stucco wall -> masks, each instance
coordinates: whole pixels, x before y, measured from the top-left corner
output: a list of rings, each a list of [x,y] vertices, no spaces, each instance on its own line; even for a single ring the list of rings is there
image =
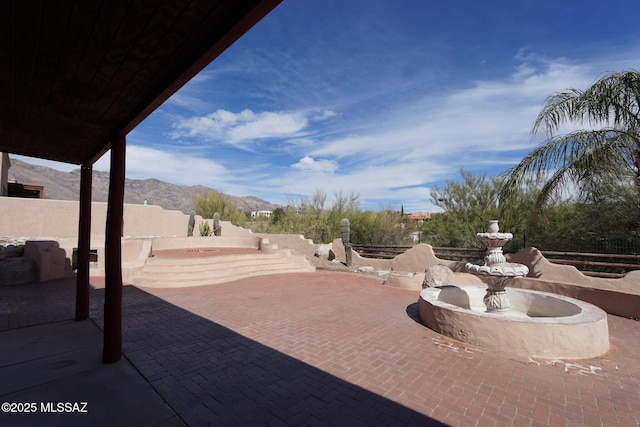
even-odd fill
[[[554,293],[571,297],[596,305],[611,314],[627,317],[640,318],[640,270],[629,272],[624,278],[612,279],[585,276],[572,266],[554,264],[549,261],[535,248],[525,248],[517,253],[507,255],[508,261],[526,264],[529,269],[529,276],[515,281],[509,286]],[[385,282],[386,285],[408,289],[421,290],[424,275],[424,270],[428,267],[439,264],[446,265],[455,272],[454,283],[466,285],[481,284],[480,279],[465,272],[464,263],[437,259],[430,245],[420,244],[391,260],[362,258],[354,251],[352,255],[352,266],[355,270],[360,267],[369,266],[377,270],[387,270],[391,272]],[[345,258],[344,246],[339,238],[331,244],[337,259],[344,262]]]
[[[28,199],[0,197],[0,236],[63,238],[77,238],[78,232],[78,217],[79,207],[78,202],[42,199]],[[124,221],[123,232],[124,236],[135,236],[186,237],[188,225],[189,216],[179,211],[171,211],[165,210],[158,206],[133,205],[124,204]],[[104,241],[107,207],[107,203],[93,202],[92,207],[92,218],[91,229],[92,241]],[[196,234],[202,218],[197,216],[194,234]]]

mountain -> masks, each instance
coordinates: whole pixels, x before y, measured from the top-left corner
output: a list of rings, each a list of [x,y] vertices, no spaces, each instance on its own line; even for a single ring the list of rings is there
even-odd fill
[[[201,186],[183,186],[167,183],[154,178],[141,180],[125,179],[125,189],[124,202],[132,204],[142,204],[146,198],[149,204],[156,205],[169,210],[177,210],[187,213],[192,209],[192,193],[204,190],[211,190],[207,187]],[[79,200],[80,174],[80,169],[69,172],[64,172],[43,166],[34,165],[12,158],[9,173],[17,182],[44,186],[44,199],[71,200]],[[225,195],[236,204],[238,208],[244,212],[248,212],[256,210],[272,210],[279,206],[253,196],[238,197],[229,195]],[[92,200],[98,202],[107,202],[109,179],[109,173],[94,170],[92,180]]]

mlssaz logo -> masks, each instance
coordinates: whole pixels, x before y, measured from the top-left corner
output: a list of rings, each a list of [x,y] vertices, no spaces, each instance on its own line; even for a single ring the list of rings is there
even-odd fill
[[[86,413],[88,412],[87,408],[88,404],[87,402],[41,402],[41,412],[56,413],[56,412],[71,413]]]

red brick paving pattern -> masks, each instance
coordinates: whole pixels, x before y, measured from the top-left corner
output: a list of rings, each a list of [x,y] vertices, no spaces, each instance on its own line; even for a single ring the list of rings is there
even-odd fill
[[[527,360],[487,349],[475,348],[438,335],[415,321],[417,293],[381,286],[377,280],[344,273],[320,272],[261,277],[210,286],[176,289],[138,289],[126,285],[124,295],[124,353],[188,425],[234,425],[243,424],[302,425],[426,425],[431,420],[418,417],[413,411],[450,425],[497,426],[607,426],[611,425],[638,426],[640,422],[640,322],[613,316],[608,317],[612,349],[601,358],[576,361]],[[40,284],[0,287],[0,330],[73,317],[74,281],[59,281]],[[102,279],[92,277],[92,319],[102,323]]]
[[[380,286],[379,281],[350,274],[318,272],[309,274],[293,274],[250,279],[218,285],[180,289],[146,289],[151,293],[167,301],[226,327],[242,335],[354,384],[450,425],[554,425],[615,425],[635,426],[640,423],[640,364],[635,353],[640,347],[640,324],[632,320],[609,316],[612,350],[601,358],[576,361],[529,360],[509,356],[493,350],[470,347],[439,335],[416,322],[417,293]]]

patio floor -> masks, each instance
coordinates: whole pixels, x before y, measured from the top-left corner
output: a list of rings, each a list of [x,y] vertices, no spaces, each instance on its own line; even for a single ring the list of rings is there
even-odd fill
[[[582,426],[609,425],[639,426],[640,422],[640,363],[636,355],[640,345],[640,322],[609,315],[611,350],[600,358],[575,361],[519,358],[494,350],[473,347],[439,335],[420,324],[417,319],[417,292],[381,286],[379,280],[353,274],[322,272],[267,276],[208,286],[176,289],[144,289],[126,285],[123,294],[123,360],[115,365],[100,365],[103,292],[102,278],[92,278],[91,320],[73,323],[75,280],[0,287],[0,377],[5,385],[0,388],[2,402],[88,401],[88,413],[28,414],[0,413],[0,425],[27,425],[31,420],[40,425],[101,425],[111,415],[110,425],[138,425],[141,417],[150,425],[342,425]],[[53,351],[57,343],[69,341],[77,347]]]

